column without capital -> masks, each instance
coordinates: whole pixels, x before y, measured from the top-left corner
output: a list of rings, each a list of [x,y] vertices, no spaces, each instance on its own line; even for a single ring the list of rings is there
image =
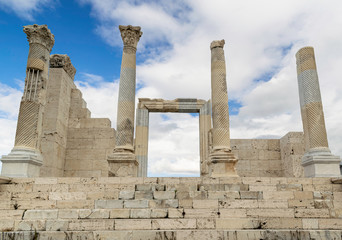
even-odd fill
[[[134,126],[135,104],[136,73],[136,55],[137,45],[142,33],[140,27],[131,25],[125,26],[120,25],[119,28],[124,45],[122,59],[120,78],[119,93],[117,117],[116,142],[116,146],[112,155],[108,156],[109,170],[109,176],[137,176],[137,164],[136,157],[134,153],[134,146],[133,142],[134,138]]]
[[[211,129],[212,143],[209,165],[209,176],[214,177],[220,177],[237,176],[235,168],[237,161],[233,153],[231,153],[229,129],[229,120],[228,99],[226,77],[226,68],[223,47],[226,41],[222,40],[220,41],[213,41],[210,46],[211,52],[211,84],[212,106],[212,114],[213,128]]]
[[[297,65],[297,72],[301,112],[304,132],[305,148],[305,153],[302,159],[302,165],[304,168],[304,175],[307,177],[323,177],[340,176],[340,158],[331,154],[328,144],[327,135],[325,125],[323,109],[318,78],[314,53],[314,49],[311,47],[304,47],[298,51],[296,55]]]
[[[35,177],[39,176],[40,167],[43,163],[43,159],[41,153],[41,147],[42,125],[45,102],[46,102],[46,89],[48,77],[49,61],[49,55],[54,44],[54,36],[47,27],[46,25],[35,25],[29,25],[24,27],[24,32],[26,33],[29,44],[29,51],[27,63],[25,85],[24,92],[21,100],[14,147],[9,155],[2,157],[2,176],[25,177]]]

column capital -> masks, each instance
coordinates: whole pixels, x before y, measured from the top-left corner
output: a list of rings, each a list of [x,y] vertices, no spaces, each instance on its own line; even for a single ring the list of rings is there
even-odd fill
[[[143,32],[141,32],[141,27],[139,26],[133,26],[129,25],[127,26],[119,25],[119,28],[124,45],[124,50],[127,49],[131,49],[135,52],[137,48],[138,40],[139,42],[141,35],[142,37]]]
[[[28,42],[31,44],[32,43],[37,43],[41,44],[45,47],[46,47],[49,52],[51,52],[53,46],[55,41],[54,38],[54,36],[48,28],[47,25],[39,25],[35,24],[33,25],[28,25],[23,27],[23,31],[26,33]]]
[[[216,40],[211,42],[210,47],[211,51],[213,48],[223,48],[225,44],[225,40],[223,39],[221,40]]]
[[[65,54],[54,54],[50,56],[50,68],[63,68],[67,74],[72,78],[70,79],[74,79],[75,73],[76,75],[76,70],[74,66],[72,64],[69,56]]]

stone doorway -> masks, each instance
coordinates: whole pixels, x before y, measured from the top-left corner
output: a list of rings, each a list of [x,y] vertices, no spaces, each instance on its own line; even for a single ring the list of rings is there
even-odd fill
[[[209,154],[208,137],[209,130],[211,129],[211,105],[209,101],[198,99],[179,98],[174,100],[140,98],[137,110],[136,118],[135,153],[139,164],[138,173],[138,177],[147,177],[148,149],[149,118],[149,113],[152,112],[163,113],[167,112],[172,113],[199,113],[200,159],[200,175],[202,176],[208,174],[208,169],[207,162]]]

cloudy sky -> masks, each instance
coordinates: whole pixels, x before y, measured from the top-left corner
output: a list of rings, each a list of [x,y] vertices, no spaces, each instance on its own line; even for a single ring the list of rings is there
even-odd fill
[[[342,59],[342,0],[323,1],[309,0],[244,0],[238,1],[216,0],[178,0],[168,1],[146,0],[11,0],[0,0],[0,127],[0,155],[7,155],[13,146],[18,110],[24,84],[28,45],[22,26],[32,24],[46,24],[55,36],[55,45],[51,54],[68,54],[77,70],[75,81],[83,93],[93,117],[109,117],[112,121],[112,126],[116,127],[116,114],[122,46],[118,25],[141,25],[143,35],[138,45],[137,58],[137,97],[172,99],[179,98],[196,98],[208,100],[210,96],[210,41],[226,39],[225,51],[230,110],[231,138],[278,138],[290,131],[302,131],[296,73],[295,54],[302,46],[314,46],[316,59],[330,147],[334,154],[342,155]],[[187,114],[150,114],[149,162],[149,176],[163,175],[198,176],[199,170],[198,116]]]

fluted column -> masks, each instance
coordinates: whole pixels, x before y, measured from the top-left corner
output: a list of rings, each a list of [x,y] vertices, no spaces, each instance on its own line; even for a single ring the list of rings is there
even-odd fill
[[[296,55],[297,65],[297,71],[299,91],[300,103],[304,133],[305,145],[305,153],[302,159],[302,165],[304,168],[304,173],[306,177],[321,177],[336,176],[340,175],[339,165],[340,161],[339,157],[332,155],[329,148],[328,143],[321,97],[319,84],[314,53],[314,49],[311,47],[304,47],[298,51]]]
[[[210,46],[211,52],[211,85],[212,107],[212,114],[213,128],[211,129],[212,143],[209,166],[209,175],[212,177],[216,177],[237,176],[235,168],[237,161],[233,154],[231,153],[229,129],[229,120],[228,99],[226,77],[226,68],[223,47],[226,41],[222,40],[220,41],[213,41]]]
[[[46,25],[35,25],[29,25],[24,27],[24,32],[26,33],[29,44],[29,51],[26,70],[26,75],[24,92],[21,100],[15,139],[15,144],[13,149],[9,155],[2,158],[3,165],[2,170],[2,175],[9,176],[17,176],[28,177],[39,176],[39,168],[43,162],[41,154],[41,147],[42,125],[45,102],[46,102],[46,89],[48,78],[49,60],[49,56],[54,43],[54,36],[47,27]]]
[[[116,144],[117,144],[112,155],[108,156],[109,168],[109,176],[137,176],[137,167],[136,169],[137,162],[134,153],[134,126],[135,104],[136,73],[136,55],[137,45],[142,33],[140,27],[131,25],[125,26],[120,25],[119,27],[124,45],[122,59],[120,77],[119,94],[117,115]]]

